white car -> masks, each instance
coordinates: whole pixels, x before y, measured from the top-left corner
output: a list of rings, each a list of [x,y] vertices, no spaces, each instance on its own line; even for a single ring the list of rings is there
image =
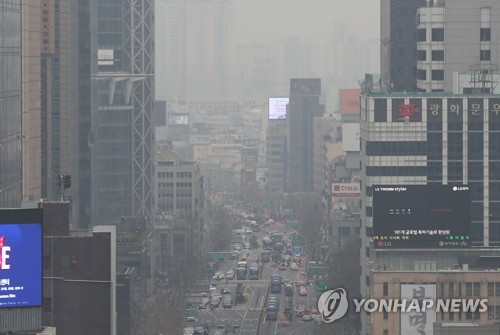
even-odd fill
[[[290,269],[293,270],[298,271],[299,269],[299,265],[297,263],[293,263],[290,265]]]
[[[224,274],[221,272],[216,272],[214,276],[211,278],[214,280],[222,280],[224,278]]]
[[[312,319],[311,315],[307,314],[304,314],[302,318],[304,322],[305,321],[311,321]]]

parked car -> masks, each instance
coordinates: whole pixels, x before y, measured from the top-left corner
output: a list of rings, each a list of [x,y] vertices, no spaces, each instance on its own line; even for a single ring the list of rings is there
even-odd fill
[[[299,265],[297,263],[293,263],[290,265],[290,269],[296,271],[300,270],[299,269]]]
[[[285,262],[281,262],[283,263],[280,263],[279,268],[279,270],[287,270],[287,266]]]
[[[307,290],[306,286],[299,286],[299,295],[304,296],[308,295],[307,294]]]
[[[307,314],[304,314],[302,317],[303,321],[311,321],[312,319],[311,315]]]

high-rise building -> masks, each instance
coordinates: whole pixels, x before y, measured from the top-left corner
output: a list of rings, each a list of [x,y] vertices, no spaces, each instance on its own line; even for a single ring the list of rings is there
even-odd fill
[[[92,25],[90,23],[90,2],[71,0],[42,0],[40,3],[39,20],[42,37],[39,41],[40,53],[40,111],[41,183],[41,197],[45,199],[58,199],[63,195],[59,182],[59,175],[72,175],[72,187],[63,194],[71,203],[71,222],[86,227],[90,224],[90,153],[89,142],[91,105],[90,80],[91,57],[90,42]]]
[[[41,148],[40,144],[41,136],[41,124],[40,85],[40,60],[41,14],[40,1],[23,1],[22,8],[22,130],[23,134],[22,139],[23,193],[23,200],[33,201],[41,199]]]
[[[1,0],[0,5],[0,67],[1,71],[0,80],[0,207],[19,207],[22,199],[22,155],[21,151],[22,145],[22,75],[21,71],[22,53],[22,23],[21,0],[15,1]]]
[[[417,9],[421,7],[425,7],[426,0],[381,0],[381,25],[380,42],[381,78],[382,82],[393,91],[402,91],[415,92],[417,87],[416,82],[417,75],[416,70],[416,32],[415,20]]]
[[[286,120],[280,119],[273,120],[269,120],[268,123],[266,141],[266,164],[268,169],[267,174],[267,191],[275,195],[279,195],[284,193],[286,189],[287,143],[287,135]]]
[[[92,164],[91,174],[92,212],[92,224],[119,224],[121,216],[146,217],[149,222],[153,215],[154,202],[153,187],[154,154],[152,117],[154,102],[154,9],[152,0],[105,0],[98,0],[91,14],[95,23],[97,38],[93,55],[97,67],[93,73],[94,84],[93,109],[91,128],[89,139]]]
[[[397,263],[409,264],[416,260],[427,261],[436,261],[439,270],[452,259],[447,255],[438,256],[437,252],[420,253],[417,260],[415,250],[406,256],[385,250],[376,252],[377,245],[386,241],[373,241],[371,232],[375,229],[373,214],[376,210],[372,197],[374,185],[427,185],[433,187],[444,185],[466,185],[471,194],[470,211],[470,222],[466,222],[470,245],[478,247],[500,247],[500,161],[500,96],[487,94],[457,95],[446,93],[416,93],[412,94],[394,93],[364,93],[361,98],[361,196],[362,203],[361,216],[362,221],[361,256],[362,273],[361,280],[361,295],[366,298],[370,293],[371,272],[378,259],[392,270],[408,271],[408,267],[398,267]],[[453,262],[460,264],[465,257],[455,253]],[[362,318],[365,331],[368,318]],[[438,250],[445,245],[433,243]],[[400,210],[396,203],[393,210]],[[455,209],[443,209],[450,213]]]
[[[156,33],[159,37],[156,41],[157,58],[156,67],[156,99],[174,98],[201,99],[234,97],[236,92],[234,67],[235,63],[235,49],[233,36],[235,29],[235,4],[229,0],[156,0]]]
[[[451,92],[460,93],[481,92],[488,93],[492,92],[497,83],[493,82],[493,75],[498,73],[498,66],[500,59],[498,33],[500,29],[500,5],[498,1],[492,0],[478,2],[462,0],[445,1],[429,0],[426,7],[418,9],[416,30],[417,42],[417,86],[419,91],[436,92]],[[460,91],[454,89],[459,74],[465,74],[470,83]]]
[[[324,111],[319,102],[319,98],[321,93],[321,79],[291,79],[290,86],[290,95],[286,118],[287,128],[288,170],[287,179],[287,192],[291,193],[300,192],[312,192],[313,188],[313,117],[322,115]]]

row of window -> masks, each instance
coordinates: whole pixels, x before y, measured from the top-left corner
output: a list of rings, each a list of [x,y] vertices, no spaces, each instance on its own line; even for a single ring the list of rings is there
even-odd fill
[[[465,283],[465,297],[477,297],[481,296],[481,282],[467,282],[463,283],[450,281],[447,286],[445,282],[441,282],[438,288],[437,293],[439,297],[462,297],[464,292],[462,290]],[[500,282],[487,282],[487,296],[500,296]],[[382,293],[384,297],[389,296],[389,282],[383,282],[383,291]]]
[[[444,42],[445,36],[444,28],[432,28],[431,33],[431,41],[434,42]],[[480,41],[483,42],[487,42],[491,41],[491,28],[480,28]],[[426,42],[427,38],[427,32],[425,28],[419,28],[421,29],[417,29],[417,41],[420,42]]]
[[[444,80],[444,70],[431,70],[431,80],[435,81],[438,80]],[[424,69],[418,69],[417,72],[417,79],[422,80],[427,80],[427,71]]]
[[[158,198],[167,198],[174,197],[174,194],[172,193],[158,193]],[[192,197],[192,193],[176,193],[175,196],[177,198],[185,197],[190,198]]]
[[[434,61],[444,61],[444,50],[432,50],[431,53],[431,60]],[[490,61],[491,59],[491,51],[487,49],[483,49],[485,50],[480,50],[479,57],[481,61]],[[427,61],[427,51],[425,50],[418,50],[417,53],[417,60],[420,61]],[[419,70],[417,71],[422,71],[423,70]],[[421,79],[424,80],[426,79]],[[417,73],[418,76],[418,72]]]
[[[172,172],[158,172],[157,175],[158,178],[172,178],[174,177],[174,173]],[[192,172],[177,172],[176,175],[177,178],[192,178]]]

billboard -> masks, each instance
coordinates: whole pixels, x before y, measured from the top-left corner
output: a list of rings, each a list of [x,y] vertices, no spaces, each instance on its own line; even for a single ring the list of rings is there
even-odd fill
[[[269,98],[269,119],[286,119],[286,108],[289,102],[289,97],[284,97],[286,98]]]
[[[360,103],[361,89],[340,89],[340,114],[349,114],[360,115]]]
[[[433,325],[436,320],[436,308],[434,305],[433,307],[422,309],[418,311],[402,312],[400,314],[400,321],[401,329],[400,334],[411,335],[419,335],[424,334],[429,335],[433,335]],[[427,284],[423,285],[405,284],[401,284],[401,300],[406,299],[407,302],[414,300],[423,301],[423,299],[429,299],[436,300],[436,285],[431,285]]]
[[[0,210],[0,308],[15,307],[33,307],[42,305],[42,214],[41,209],[11,209],[7,210]]]
[[[342,126],[342,150],[346,152],[353,151],[360,151],[360,123],[343,123]]]
[[[358,183],[333,183],[332,186],[332,194],[334,197],[355,196],[359,196],[360,194],[360,184]]]
[[[375,248],[465,248],[470,246],[471,208],[471,199],[469,187],[465,185],[373,185],[373,240]]]
[[[175,113],[171,113],[168,115],[169,125],[189,125],[189,115],[187,114]]]

